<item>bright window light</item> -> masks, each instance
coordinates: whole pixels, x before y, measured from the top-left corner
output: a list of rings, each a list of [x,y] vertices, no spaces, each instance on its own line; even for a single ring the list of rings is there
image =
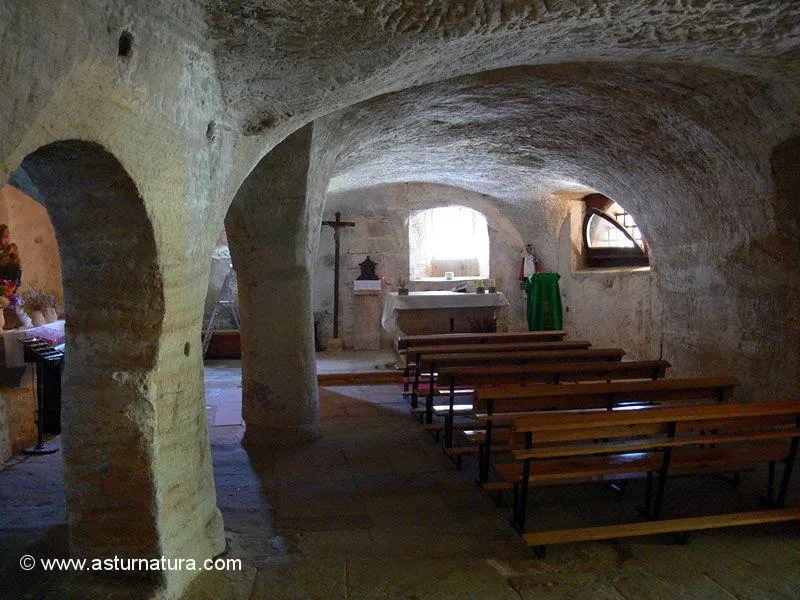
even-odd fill
[[[488,227],[486,219],[482,214],[469,208],[461,206],[450,206],[426,210],[413,215],[409,221],[410,278],[414,280],[444,277],[446,272],[453,272],[455,278],[476,277],[485,278],[489,277],[489,246]]]

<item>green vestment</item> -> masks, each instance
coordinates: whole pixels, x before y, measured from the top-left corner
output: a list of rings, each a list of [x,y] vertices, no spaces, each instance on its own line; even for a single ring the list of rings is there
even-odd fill
[[[526,279],[525,290],[528,299],[527,310],[528,327],[530,331],[559,330],[563,328],[562,305],[558,282],[560,275],[556,273],[536,273]]]

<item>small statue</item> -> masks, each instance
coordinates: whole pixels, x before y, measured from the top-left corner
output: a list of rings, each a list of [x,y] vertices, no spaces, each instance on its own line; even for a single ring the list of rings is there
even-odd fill
[[[409,291],[406,280],[402,278],[401,277],[398,281],[397,286],[397,291],[398,295],[408,295]]]
[[[360,275],[356,280],[365,280],[374,281],[380,279],[376,273],[376,269],[377,263],[371,260],[368,255],[365,260],[359,264],[361,271]]]
[[[524,253],[523,253],[521,265],[520,264],[519,281],[525,281],[530,276],[539,271],[538,259],[536,257],[534,253],[532,244],[526,244]]]
[[[519,272],[520,289],[524,289],[528,278],[540,270],[539,262],[534,253],[532,244],[526,244],[523,254]]]

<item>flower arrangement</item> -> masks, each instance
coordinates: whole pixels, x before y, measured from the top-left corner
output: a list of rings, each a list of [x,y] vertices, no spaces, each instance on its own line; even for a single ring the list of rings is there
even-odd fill
[[[31,312],[36,311],[44,312],[45,309],[50,308],[55,308],[57,305],[56,297],[51,293],[31,286],[27,291],[22,294],[22,298],[27,311]]]
[[[19,303],[19,297],[14,294],[18,286],[18,280],[0,279],[0,305],[5,306],[16,304]]]
[[[9,231],[7,225],[0,223],[0,303],[4,307],[10,305],[19,305],[20,303],[15,293],[21,283],[21,262],[17,245],[9,242]]]

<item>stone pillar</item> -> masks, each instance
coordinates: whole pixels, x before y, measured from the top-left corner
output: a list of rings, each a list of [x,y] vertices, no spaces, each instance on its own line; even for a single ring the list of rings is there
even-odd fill
[[[0,466],[4,463],[12,456],[11,439],[6,400],[4,396],[0,393]]]
[[[352,311],[351,315],[352,331],[352,347],[357,350],[365,349],[374,350],[380,349],[381,336],[382,298],[381,292],[354,294],[351,287],[345,289],[345,293],[352,294]]]
[[[68,141],[42,147],[24,160],[21,169],[30,179],[33,195],[45,203],[56,231],[64,281],[67,345],[63,385],[62,436],[71,553],[76,557],[191,558],[199,561],[224,551],[225,542],[222,521],[216,505],[209,444],[204,417],[202,367],[197,333],[200,325],[196,308],[202,295],[204,262],[159,252],[153,220],[169,216],[149,214],[134,182],[115,158],[96,143]],[[178,591],[193,574],[179,571],[153,572],[158,585]]]
[[[307,201],[312,128],[308,125],[292,134],[263,158],[240,188],[226,216],[226,229],[233,262],[237,272],[241,320],[243,415],[246,425],[245,444],[278,445],[306,442],[320,435],[310,280],[312,262],[321,213],[316,201]]]

